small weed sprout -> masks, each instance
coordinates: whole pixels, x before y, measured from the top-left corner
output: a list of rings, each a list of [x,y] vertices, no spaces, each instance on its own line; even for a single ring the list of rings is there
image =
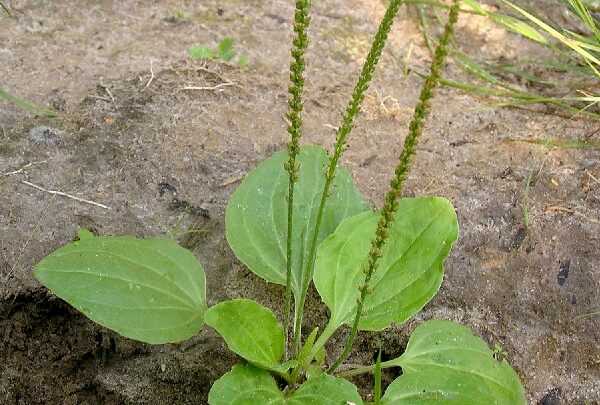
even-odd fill
[[[349,355],[358,331],[379,331],[409,319],[434,297],[444,277],[444,262],[458,236],[458,222],[452,203],[440,197],[402,198],[402,191],[444,62],[458,14],[459,0],[453,0],[445,30],[436,48],[382,211],[374,212],[355,187],[346,169],[337,166],[382,52],[401,0],[390,1],[340,125],[332,155],[315,146],[301,146],[305,52],[308,46],[309,0],[296,0],[290,74],[288,128],[291,139],[286,150],[274,154],[252,170],[234,192],[225,209],[226,238],[238,259],[264,280],[285,286],[283,325],[271,310],[249,299],[235,299],[207,307],[204,269],[192,253],[169,238],[140,239],[128,236],[95,236],[83,229],[78,232],[79,240],[58,249],[40,262],[33,271],[39,281],[91,319],[129,338],[155,344],[181,341],[198,334],[205,323],[215,329],[233,351],[248,362],[238,364],[214,383],[207,399],[213,405],[280,403],[311,404],[364,404],[355,385],[345,378],[364,373],[373,373],[375,404],[442,403],[447,404],[526,403],[524,391],[517,374],[504,359],[506,352],[497,347],[493,350],[464,326],[445,320],[428,320],[415,329],[402,356],[383,362],[379,353],[376,363],[337,371]],[[303,309],[311,281],[330,312],[328,323],[306,335],[302,329]],[[228,60],[234,59],[233,40],[226,40],[214,51],[202,46],[189,50],[192,57]],[[351,330],[341,353],[327,353],[326,346],[332,335],[346,325]],[[403,372],[383,391],[381,381],[382,369],[399,366]]]
[[[247,54],[239,54],[234,49],[235,40],[229,37],[225,37],[214,50],[202,45],[194,45],[190,47],[188,51],[189,57],[193,60],[209,59],[210,60],[221,60],[226,62],[230,62],[237,57],[237,64],[242,68],[247,67],[249,60]]]

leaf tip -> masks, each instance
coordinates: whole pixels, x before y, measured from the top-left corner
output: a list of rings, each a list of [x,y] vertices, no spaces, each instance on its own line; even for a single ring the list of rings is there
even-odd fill
[[[81,241],[85,240],[88,240],[94,238],[94,234],[89,230],[84,228],[78,228],[76,234],[77,232],[77,236]]]

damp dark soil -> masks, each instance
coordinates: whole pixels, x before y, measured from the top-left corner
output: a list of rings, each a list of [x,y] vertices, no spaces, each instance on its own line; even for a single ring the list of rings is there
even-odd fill
[[[125,339],[95,324],[46,291],[32,276],[32,266],[51,251],[73,239],[79,226],[104,235],[166,235],[190,206],[185,225],[206,231],[186,242],[206,268],[209,304],[236,297],[251,297],[275,309],[282,307],[282,288],[263,282],[238,263],[224,241],[224,204],[246,173],[260,161],[285,146],[288,49],[293,1],[245,1],[83,2],[61,1],[7,1],[15,17],[0,16],[0,86],[34,103],[58,111],[58,118],[41,118],[0,101],[0,404],[204,404],[211,383],[238,361],[208,328],[195,338],[177,345],[150,346]],[[595,139],[598,122],[562,118],[543,109],[535,111],[491,108],[471,95],[444,88],[438,91],[407,187],[407,195],[440,195],[450,199],[457,209],[462,235],[446,263],[446,277],[437,297],[414,320],[381,333],[362,334],[350,363],[369,363],[380,346],[386,359],[401,354],[410,331],[424,319],[439,317],[463,322],[492,345],[499,344],[523,380],[531,404],[600,404],[600,316],[585,316],[600,309],[600,151],[596,149],[559,149],[509,141],[513,138]],[[422,80],[415,72],[426,72],[429,57],[413,12],[405,7],[399,17],[343,160],[366,199],[379,208],[401,147]],[[329,148],[361,63],[385,6],[377,0],[315,1],[306,95],[306,142]],[[525,41],[473,16],[462,16],[454,46],[491,61],[541,52]],[[237,49],[249,55],[249,66],[187,60],[187,49],[195,43],[215,46],[225,35],[235,39]],[[324,323],[326,313],[314,293],[309,302],[307,327]],[[414,47],[410,61],[413,74],[403,75],[403,60],[411,43]],[[356,380],[366,400],[371,381],[364,376]],[[343,333],[331,340],[330,353],[339,351]],[[88,201],[76,200],[50,192],[59,191]],[[524,193],[531,172],[529,193]],[[460,75],[450,67],[448,75]]]

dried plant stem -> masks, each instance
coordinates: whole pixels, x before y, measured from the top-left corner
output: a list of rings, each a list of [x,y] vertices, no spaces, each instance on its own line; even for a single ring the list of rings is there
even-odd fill
[[[292,55],[292,61],[290,67],[290,78],[291,84],[288,91],[290,95],[288,103],[290,110],[286,117],[289,122],[288,129],[291,139],[288,145],[288,160],[284,166],[289,175],[287,229],[287,239],[286,254],[287,258],[286,281],[284,312],[284,322],[287,341],[289,334],[291,301],[292,253],[294,187],[298,174],[298,165],[296,161],[299,150],[299,140],[302,134],[302,119],[301,115],[303,110],[302,95],[304,84],[303,74],[306,66],[304,55],[309,42],[307,32],[310,22],[310,18],[308,14],[310,2],[309,0],[297,0],[294,21],[294,28],[295,36],[293,40]]]
[[[356,337],[365,299],[370,291],[370,280],[378,265],[378,261],[382,256],[382,250],[389,236],[388,230],[394,219],[394,215],[398,207],[403,188],[403,184],[408,175],[412,158],[416,151],[416,146],[424,126],[424,122],[430,112],[430,101],[439,78],[448,50],[448,46],[458,17],[459,1],[454,0],[451,7],[448,21],[445,26],[443,34],[437,46],[431,65],[430,72],[425,81],[409,127],[409,132],[405,140],[403,149],[400,155],[398,164],[395,170],[395,175],[390,184],[377,226],[375,237],[372,241],[372,246],[369,253],[367,265],[364,269],[365,281],[359,288],[360,293],[357,308],[350,335],[340,356],[329,369],[328,373],[333,372],[348,356]]]
[[[58,195],[72,199],[80,202],[85,203],[92,205],[109,210],[112,209],[111,208],[103,204],[90,200],[78,197],[62,192],[63,191],[50,190],[43,187],[27,181],[23,180],[22,179],[21,183],[47,193],[49,194]]]
[[[12,17],[12,15],[8,8],[2,3],[4,2],[0,2],[0,8],[2,8],[7,15],[11,17]]]
[[[342,124],[338,129],[335,147],[328,166],[324,188],[321,197],[314,233],[312,237],[307,265],[303,272],[301,297],[295,316],[294,339],[294,350],[298,351],[300,346],[302,316],[306,297],[309,285],[312,278],[319,232],[326,200],[329,195],[330,188],[333,181],[338,162],[344,150],[347,137],[354,127],[353,121],[360,111],[360,106],[371,81],[395,17],[403,0],[391,0],[379,27],[353,92],[352,97],[343,117]]]

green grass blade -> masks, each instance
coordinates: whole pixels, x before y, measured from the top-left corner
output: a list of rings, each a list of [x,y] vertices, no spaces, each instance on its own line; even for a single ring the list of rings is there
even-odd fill
[[[580,0],[568,0],[568,3],[578,16],[582,22],[586,25],[586,27],[592,31],[596,39],[596,43],[600,43],[600,29],[596,23],[587,6]]]
[[[581,46],[585,47],[596,52],[600,52],[600,48],[599,44],[600,44],[595,37],[591,36],[582,35],[582,34],[569,30],[565,30],[568,34],[575,38],[583,44]]]
[[[468,6],[473,9],[473,11],[480,15],[487,16],[489,15],[489,12],[482,7],[477,1],[473,0],[463,0],[464,3]]]
[[[505,14],[499,13],[490,13],[491,19],[507,28],[509,30],[541,44],[548,45],[549,43],[548,39],[542,34],[537,30],[525,22],[520,20],[516,18]]]
[[[487,96],[509,97],[512,95],[508,92],[499,90],[483,86],[475,85],[469,83],[461,82],[443,78],[442,77],[439,81],[441,85],[454,88],[456,89],[474,93]]]
[[[404,3],[409,4],[413,4],[430,6],[436,8],[442,9],[449,10],[451,6],[442,2],[434,0],[405,0]],[[463,13],[479,15],[485,15],[485,12],[482,12],[474,7],[471,7],[470,3],[474,0],[464,0],[464,3],[470,8],[461,8],[459,12]]]
[[[537,25],[553,37],[576,52],[589,62],[600,65],[600,59],[595,57],[580,46],[580,42],[571,38],[567,37],[554,28],[544,22],[538,18],[521,8],[506,0],[503,0],[508,6],[522,15],[533,23]]]
[[[433,54],[435,46],[433,42],[437,42],[437,38],[433,37],[429,33],[429,28],[430,26],[429,22],[429,18],[424,8],[421,4],[416,4],[416,8],[419,20],[422,30],[424,39],[427,47],[430,53]]]
[[[454,53],[453,57],[458,66],[466,72],[471,74],[487,82],[497,86],[505,89],[513,93],[522,94],[524,92],[514,87],[508,85],[503,82],[495,76],[490,72],[484,68],[484,66],[467,57],[466,55],[458,53]]]
[[[16,96],[1,88],[0,89],[0,99],[3,99],[25,110],[34,114],[49,117],[53,117],[57,116],[57,113],[51,110],[45,109],[41,109],[28,102],[27,101]]]
[[[596,312],[592,312],[581,314],[573,318],[575,320],[577,320],[592,317],[596,316],[600,316],[600,311],[594,311]]]
[[[498,66],[500,67],[495,68],[495,71],[512,74],[516,76],[543,87],[552,88],[557,87],[557,84],[551,81],[545,79],[536,75],[529,73],[520,69],[517,66],[511,65]],[[568,86],[568,83],[564,83],[564,86]]]
[[[529,173],[526,184],[523,194],[523,211],[524,225],[527,235],[529,235],[529,221],[530,217],[529,212],[529,195],[532,181],[534,176],[535,162],[531,167]]]
[[[564,63],[559,61],[546,60],[542,60],[537,62],[541,67],[550,68],[556,70],[560,72],[569,72],[586,75],[588,75],[591,73],[587,67],[579,65],[573,65],[568,63]]]

